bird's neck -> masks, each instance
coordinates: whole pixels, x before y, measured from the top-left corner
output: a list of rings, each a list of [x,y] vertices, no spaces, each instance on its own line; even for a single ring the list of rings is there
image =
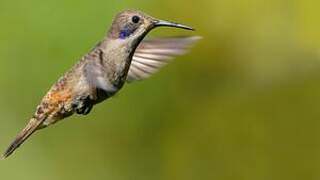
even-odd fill
[[[119,66],[120,69],[122,65],[130,65],[133,54],[135,50],[135,44],[132,44],[135,42],[118,39],[106,39],[101,43],[100,48],[104,54],[104,58],[105,63],[110,64],[114,64],[118,66]],[[122,71],[122,69],[119,70]]]
[[[120,85],[118,86],[122,86],[122,85],[126,79],[127,74],[130,66],[132,57],[135,49],[133,46],[132,42],[120,39],[112,39],[108,38],[104,40],[103,40],[99,46],[99,49],[103,52],[102,55],[103,55],[102,62],[108,73],[108,77],[110,78],[110,81],[114,81],[114,83]]]

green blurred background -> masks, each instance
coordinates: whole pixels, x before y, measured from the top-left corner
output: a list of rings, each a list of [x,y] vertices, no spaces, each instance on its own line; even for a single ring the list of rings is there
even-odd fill
[[[14,1],[0,0],[0,112],[1,116],[0,137],[0,149],[4,150],[33,113],[38,102],[54,82],[98,41],[102,38],[116,13],[127,8],[139,9],[159,18],[190,24],[197,29],[196,33],[163,28],[154,31],[148,36],[200,35],[204,37],[188,55],[179,58],[154,76],[147,80],[127,85],[117,96],[99,105],[87,116],[75,116],[47,129],[40,131],[33,136],[11,158],[0,162],[0,179],[19,180],[86,180],[91,179],[134,180],[191,180],[200,179],[247,180],[320,179],[320,10],[320,1],[308,0],[201,0],[194,1],[172,0],[151,1],[125,0],[112,1],[102,0],[80,0],[76,1],[60,0],[18,0]]]

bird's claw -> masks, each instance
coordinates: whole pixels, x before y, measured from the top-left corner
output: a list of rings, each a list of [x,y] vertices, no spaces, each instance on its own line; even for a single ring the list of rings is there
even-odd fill
[[[74,100],[73,107],[74,108],[76,113],[79,114],[85,115],[89,114],[93,106],[92,101],[91,103],[91,98],[88,96],[84,97],[80,97]]]

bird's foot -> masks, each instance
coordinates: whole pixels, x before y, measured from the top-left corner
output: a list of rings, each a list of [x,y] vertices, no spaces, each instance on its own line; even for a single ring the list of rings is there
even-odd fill
[[[89,114],[93,106],[92,101],[90,97],[91,96],[88,96],[84,97],[80,97],[75,99],[73,103],[73,107],[78,115],[79,114],[85,115]]]

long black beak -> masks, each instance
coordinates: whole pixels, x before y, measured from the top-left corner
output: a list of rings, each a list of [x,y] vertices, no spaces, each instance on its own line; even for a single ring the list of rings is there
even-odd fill
[[[183,29],[195,31],[194,30],[192,27],[185,25],[171,22],[162,20],[157,20],[154,22],[154,26],[157,27],[163,26],[170,27],[180,28]]]

